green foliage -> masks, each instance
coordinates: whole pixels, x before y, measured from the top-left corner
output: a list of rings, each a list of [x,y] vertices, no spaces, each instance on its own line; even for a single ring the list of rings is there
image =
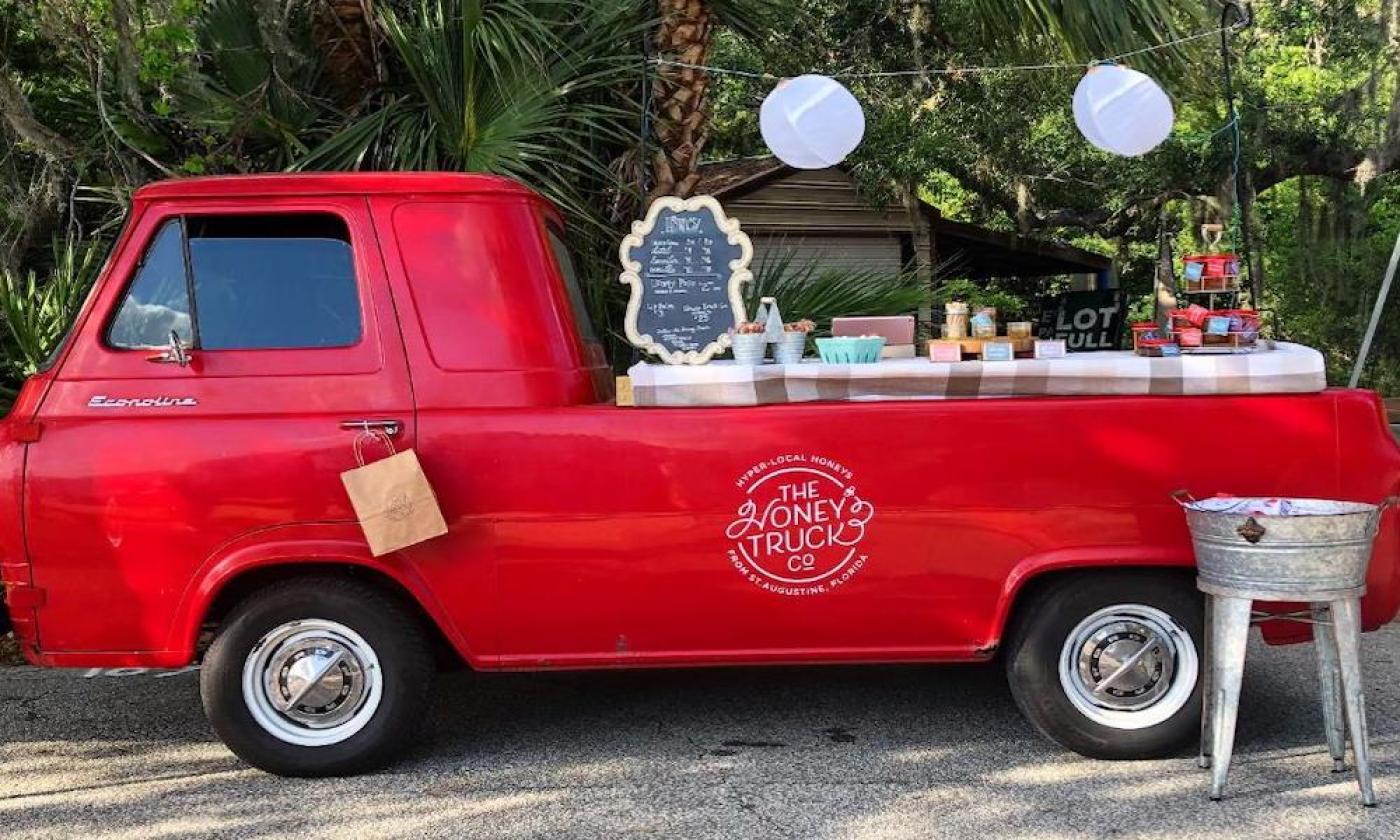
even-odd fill
[[[972,311],[985,307],[996,308],[1000,321],[1026,320],[1032,319],[1038,309],[1038,294],[1023,289],[1017,290],[995,283],[977,282],[963,278],[954,278],[939,286],[933,293],[933,303],[938,308],[949,302],[956,301],[966,302]]]
[[[188,69],[188,59],[200,46],[193,22],[202,18],[210,21],[215,15],[205,5],[206,0],[173,0],[167,16],[153,22],[139,33],[137,45],[141,63],[139,74],[142,81],[153,86],[171,85],[179,81]],[[171,116],[171,112],[166,110],[165,116]]]
[[[101,266],[102,254],[96,244],[80,244],[68,238],[53,242],[53,265],[43,277],[33,269],[21,273],[12,269],[0,270],[0,318],[5,328],[4,379],[6,383],[16,382],[34,373],[54,351],[73,321]]]
[[[1199,6],[1163,0],[1000,0],[969,0],[967,9],[982,25],[982,37],[987,40],[1008,41],[1015,45],[1036,47],[1057,46],[1064,57],[1074,60],[1085,60],[1128,52],[1145,43],[1167,43],[1201,27],[1207,18]]]
[[[1295,179],[1275,187],[1261,202],[1262,232],[1270,280],[1269,297],[1280,336],[1323,349],[1329,362],[1329,380],[1337,384],[1347,381],[1400,227],[1400,182],[1390,175],[1363,194],[1355,188],[1311,178]],[[1400,394],[1400,294],[1393,290],[1369,357],[1362,383],[1389,394]]]
[[[305,28],[278,34],[283,43],[271,44],[258,19],[258,9],[248,0],[208,0],[191,31],[203,59],[190,76],[167,81],[173,95],[170,105],[203,139],[178,162],[182,172],[193,175],[245,168],[244,160],[257,160],[260,168],[281,169],[309,151],[308,142],[315,140],[314,127],[332,115],[333,107],[321,91],[320,68]]]
[[[596,197],[616,186],[605,150],[615,152],[633,142],[634,116],[620,100],[605,93],[636,76],[636,60],[621,52],[642,33],[629,2],[584,3],[561,0],[422,0],[410,15],[380,6],[381,24],[392,52],[405,71],[401,82],[372,110],[348,120],[342,129],[297,163],[298,168],[450,170],[482,171],[513,177],[533,185],[578,220],[602,228],[603,216]]]
[[[797,262],[793,250],[771,252],[753,269],[754,279],[744,290],[745,307],[748,313],[756,313],[761,297],[775,297],[781,310],[789,319],[808,318],[817,323],[816,335],[829,335],[832,317],[852,315],[890,315],[913,314],[930,302],[928,279],[915,273],[889,273],[873,270],[849,270],[825,268],[817,258]]]

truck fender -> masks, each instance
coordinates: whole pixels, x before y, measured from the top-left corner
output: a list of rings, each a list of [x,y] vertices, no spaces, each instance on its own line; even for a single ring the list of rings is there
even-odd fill
[[[220,547],[196,570],[179,601],[166,646],[167,651],[178,655],[182,663],[193,662],[200,632],[211,607],[228,585],[252,571],[285,566],[347,565],[366,568],[385,576],[401,587],[417,604],[464,661],[476,665],[476,658],[440,603],[412,564],[398,552],[375,558],[369,551],[357,523],[298,523],[261,529],[239,536]]]
[[[1194,568],[1195,561],[1189,546],[1144,545],[1130,546],[1092,546],[1061,549],[1030,555],[1022,559],[1004,579],[991,629],[992,635],[984,649],[988,654],[1000,645],[1017,599],[1030,581],[1061,571],[1100,569],[1161,568],[1165,567]]]

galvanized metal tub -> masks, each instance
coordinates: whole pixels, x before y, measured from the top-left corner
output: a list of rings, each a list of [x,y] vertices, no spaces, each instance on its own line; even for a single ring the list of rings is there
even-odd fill
[[[1199,588],[1207,593],[1267,600],[1318,600],[1363,594],[1372,547],[1383,510],[1395,501],[1392,497],[1379,505],[1318,499],[1262,499],[1234,497],[1197,500],[1180,491],[1173,495],[1185,511],[1196,555]],[[1276,510],[1287,507],[1288,513],[1260,513],[1261,509]]]

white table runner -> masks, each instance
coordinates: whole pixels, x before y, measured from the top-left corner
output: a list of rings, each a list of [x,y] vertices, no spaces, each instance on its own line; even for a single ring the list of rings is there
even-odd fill
[[[727,360],[695,366],[640,363],[629,370],[636,405],[658,407],[709,406],[745,406],[826,400],[873,400],[999,398],[1022,396],[1260,394],[1318,392],[1326,387],[1324,357],[1317,351],[1301,345],[1279,342],[1250,354],[1141,357],[1127,351],[1073,353],[1063,359],[936,363],[925,358],[884,360],[864,365],[828,365],[814,359],[798,365],[739,365]]]

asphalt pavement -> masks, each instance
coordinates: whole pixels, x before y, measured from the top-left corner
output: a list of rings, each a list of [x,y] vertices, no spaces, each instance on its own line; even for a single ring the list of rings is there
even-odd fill
[[[201,713],[195,673],[100,673],[0,668],[0,836],[7,838],[335,837],[565,838],[569,837],[778,838],[1285,838],[1400,837],[1400,627],[1364,637],[1379,808],[1360,808],[1352,775],[1332,775],[1322,740],[1311,647],[1251,648],[1236,758],[1226,802],[1208,802],[1206,776],[1189,756],[1145,763],[1086,760],[1042,740],[1020,717],[995,666],[783,668],[478,676],[467,673],[445,675],[436,691],[437,707],[426,739],[403,763],[374,776],[333,780],[284,780],[247,768],[216,742]]]

